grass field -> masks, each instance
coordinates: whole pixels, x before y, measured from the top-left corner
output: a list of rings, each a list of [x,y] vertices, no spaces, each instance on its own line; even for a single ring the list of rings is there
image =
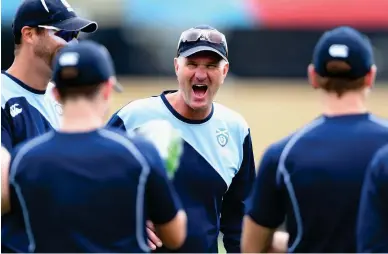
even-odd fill
[[[252,135],[256,163],[258,163],[265,148],[271,143],[281,138],[316,117],[320,112],[320,106],[318,92],[314,91],[304,80],[287,82],[281,81],[267,80],[234,80],[225,84],[221,88],[217,96],[216,101],[228,106],[241,114],[247,121],[250,126]],[[121,94],[115,94],[110,112],[112,114],[118,109],[125,105],[130,101],[137,99],[160,94],[162,90],[176,89],[177,85],[175,79],[133,79],[123,78],[119,81],[125,86],[125,92]],[[388,118],[388,84],[376,85],[372,92],[368,102],[371,110],[376,114],[383,117]],[[221,239],[219,239],[219,253],[225,253]]]

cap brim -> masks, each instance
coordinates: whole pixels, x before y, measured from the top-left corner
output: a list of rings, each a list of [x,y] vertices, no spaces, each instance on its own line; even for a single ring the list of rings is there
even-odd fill
[[[73,17],[69,19],[68,19],[58,22],[50,24],[50,26],[57,28],[61,30],[70,31],[81,31],[87,33],[91,33],[95,32],[98,28],[98,26],[96,22],[85,19],[78,17]]]
[[[227,57],[225,56],[219,51],[209,46],[197,46],[192,48],[191,48],[185,51],[180,53],[180,56],[187,57],[199,52],[205,51],[209,51],[217,53],[220,56],[226,61],[228,61]]]
[[[116,92],[121,93],[124,91],[124,87],[118,82],[117,81],[113,84],[113,88]]]

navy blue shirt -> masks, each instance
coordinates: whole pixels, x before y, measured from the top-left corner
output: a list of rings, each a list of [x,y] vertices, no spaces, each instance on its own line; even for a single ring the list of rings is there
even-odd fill
[[[378,149],[388,142],[388,123],[370,114],[357,114],[331,117],[324,116],[320,117],[288,137],[270,146],[263,156],[258,170],[258,174],[249,204],[248,214],[257,224],[269,228],[276,228],[285,221],[287,230],[290,235],[288,252],[356,252],[356,233],[357,214],[362,186],[366,170],[372,157]]]
[[[245,201],[249,194],[254,181],[255,169],[250,132],[247,123],[239,114],[218,103],[213,103],[213,109],[209,116],[202,120],[192,120],[184,118],[171,106],[165,96],[166,92],[158,96],[137,100],[130,103],[113,115],[108,125],[122,129],[130,132],[153,120],[167,120],[173,127],[179,131],[184,142],[183,153],[180,159],[180,165],[174,176],[173,182],[187,214],[188,220],[187,239],[178,252],[218,252],[218,243],[217,239],[220,231],[224,234],[224,246],[228,252],[240,252],[240,242],[242,227],[242,221],[245,209]],[[163,252],[168,250],[162,248],[157,250]]]
[[[18,79],[3,71],[1,77],[1,144],[11,153],[15,146],[21,143],[43,134],[53,129],[58,127],[62,110],[61,105],[56,102],[52,93],[53,84],[49,83],[46,91],[37,90],[28,86]],[[19,218],[12,213],[16,210],[14,208],[11,212],[2,216],[2,231],[1,236],[2,242],[2,246],[14,251],[21,252],[27,252],[28,239],[23,224]]]
[[[370,165],[370,167],[367,172],[363,188],[360,206],[357,234],[357,245],[358,247],[357,252],[378,253],[388,253],[388,144],[378,151]]]
[[[129,138],[121,133],[105,129],[83,133],[64,133],[52,131],[29,141],[16,149],[11,163],[10,180],[12,188],[11,197],[11,210],[17,208],[13,214],[24,220],[27,229],[29,251],[42,252],[97,252],[101,253],[112,252],[149,252],[145,224],[147,218],[151,219],[156,224],[163,224],[174,218],[180,206],[179,201],[167,176],[163,163],[157,151],[149,142],[137,137]]]

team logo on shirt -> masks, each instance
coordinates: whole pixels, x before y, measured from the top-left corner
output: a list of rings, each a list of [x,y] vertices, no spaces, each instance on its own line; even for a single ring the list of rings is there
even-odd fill
[[[19,114],[23,111],[22,108],[19,108],[19,104],[16,103],[14,104],[10,107],[10,113],[13,118]]]
[[[218,128],[216,131],[216,135],[218,143],[223,147],[228,143],[229,135],[228,130],[224,128]]]

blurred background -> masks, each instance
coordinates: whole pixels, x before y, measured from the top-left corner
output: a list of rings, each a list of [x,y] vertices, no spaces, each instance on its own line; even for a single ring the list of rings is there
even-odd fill
[[[338,25],[350,25],[356,27],[369,36],[373,43],[378,69],[378,79],[369,101],[370,109],[380,116],[388,118],[388,0],[166,0],[67,0],[79,15],[95,20],[99,23],[99,31],[85,38],[94,40],[105,45],[112,55],[120,82],[125,86],[125,92],[114,97],[111,114],[131,100],[160,94],[162,90],[173,89],[177,86],[174,75],[173,62],[180,33],[184,30],[199,24],[207,24],[213,26],[225,34],[228,41],[231,68],[228,77],[216,100],[234,109],[243,115],[251,127],[256,158],[257,163],[263,151],[268,145],[314,118],[321,112],[317,92],[310,87],[306,78],[306,68],[310,62],[314,45],[323,31]],[[1,69],[7,69],[13,61],[13,38],[11,30],[12,19],[21,0],[3,0],[1,8]]]

